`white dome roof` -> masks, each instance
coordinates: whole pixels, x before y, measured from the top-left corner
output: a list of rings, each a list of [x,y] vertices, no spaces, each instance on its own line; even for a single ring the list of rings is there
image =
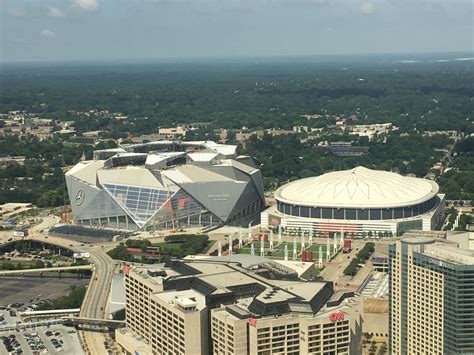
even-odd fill
[[[322,207],[353,208],[384,208],[408,206],[423,202],[438,194],[439,186],[430,180],[412,177],[405,177],[395,173],[385,171],[371,170],[364,167],[357,167],[353,169],[327,173],[320,176],[302,179],[291,182],[279,188],[275,193],[276,199],[282,202],[295,205]]]

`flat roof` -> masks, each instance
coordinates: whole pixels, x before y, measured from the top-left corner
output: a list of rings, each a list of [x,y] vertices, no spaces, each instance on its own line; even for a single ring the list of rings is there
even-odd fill
[[[422,236],[410,236],[401,238],[401,243],[413,244],[427,244],[434,243],[434,239],[430,237]]]
[[[116,303],[125,304],[125,284],[124,275],[120,273],[114,273],[112,279],[111,289],[110,296],[110,302],[112,303]]]
[[[269,304],[291,302],[295,300],[299,303],[306,303],[306,311],[311,309],[309,302],[321,292],[326,286],[328,282],[319,282],[296,280],[283,280],[264,277],[260,272],[271,266],[270,261],[265,258],[251,256],[242,258],[249,269],[240,266],[241,264],[237,262],[238,258],[227,259],[222,257],[218,258],[188,258],[182,261],[176,261],[175,266],[166,267],[142,266],[132,268],[131,272],[136,273],[159,284],[165,284],[169,281],[174,290],[156,293],[156,297],[169,303],[173,300],[191,298],[196,298],[199,307],[198,295],[203,296],[205,306],[205,295],[233,294],[243,292],[244,296],[239,298],[238,303],[239,307],[247,308],[255,299],[264,304]],[[174,289],[183,279],[194,278],[200,280],[195,289],[192,288],[180,291]],[[158,270],[166,272],[166,276],[160,276],[152,277],[146,270]],[[185,264],[193,273],[189,274],[184,266],[179,264]],[[191,285],[188,280],[182,285]],[[175,270],[184,270],[181,274]],[[255,295],[250,297],[248,292]]]
[[[202,294],[192,289],[178,291],[174,290],[172,291],[167,291],[159,293],[154,293],[152,297],[154,297],[167,303],[167,304],[188,307],[195,305],[197,310],[201,310],[206,307],[206,303],[205,298]]]
[[[463,265],[474,265],[474,251],[462,249],[445,243],[435,242],[437,243],[427,245],[424,249],[423,254],[437,258],[437,259],[446,261],[454,264]]]

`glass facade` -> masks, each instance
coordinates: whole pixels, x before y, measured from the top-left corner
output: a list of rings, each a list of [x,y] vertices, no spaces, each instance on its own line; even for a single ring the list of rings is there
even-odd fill
[[[160,207],[170,198],[173,193],[167,190],[161,189],[154,189],[142,187],[138,187],[123,185],[104,184],[103,186],[106,190],[134,220],[138,226],[144,226]]]
[[[416,205],[399,208],[378,208],[374,209],[348,208],[312,207],[295,205],[277,201],[277,207],[278,211],[287,215],[303,217],[329,219],[346,220],[383,220],[409,218],[424,214],[438,207],[439,203],[441,202],[439,196],[435,196],[430,199],[422,203]]]
[[[181,189],[168,200],[164,203],[156,214],[152,218],[149,224],[150,228],[159,228],[163,227],[167,228],[172,227],[176,228],[176,227],[188,225],[205,226],[220,225],[223,221],[209,211],[186,192]]]

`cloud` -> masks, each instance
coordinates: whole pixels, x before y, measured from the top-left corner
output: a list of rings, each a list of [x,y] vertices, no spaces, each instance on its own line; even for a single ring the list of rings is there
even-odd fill
[[[41,36],[45,38],[54,38],[56,36],[55,32],[54,32],[51,30],[47,29],[43,29],[40,33]]]
[[[365,14],[371,14],[375,12],[375,8],[374,5],[368,2],[363,4],[362,4],[359,9],[360,11],[361,12]]]
[[[54,7],[48,6],[48,9],[47,16],[52,17],[58,18],[63,17],[65,17],[65,13],[60,9],[56,7]]]
[[[97,10],[99,6],[98,1],[96,0],[73,0],[73,4],[82,9],[83,10],[93,12]]]

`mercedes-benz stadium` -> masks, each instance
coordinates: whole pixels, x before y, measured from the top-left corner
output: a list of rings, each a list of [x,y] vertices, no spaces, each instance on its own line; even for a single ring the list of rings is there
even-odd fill
[[[159,141],[126,146],[119,148],[95,151],[93,160],[79,162],[66,173],[66,180],[74,222],[80,225],[99,226],[127,230],[144,229],[148,230],[165,229],[173,229],[188,226],[210,227],[224,225],[244,226],[251,222],[259,222],[261,212],[265,205],[263,186],[259,163],[249,156],[237,156],[235,146],[206,141],[192,142]]]
[[[313,234],[344,231],[349,234],[359,235],[368,233],[374,235],[401,234],[408,229],[432,230],[442,222],[445,210],[444,195],[438,193],[439,188],[436,182],[426,179],[403,176],[392,172],[373,170],[363,167],[357,167],[349,170],[332,172],[319,176],[296,180],[280,187],[275,193],[276,204],[262,212],[261,222],[263,227],[280,226],[288,230],[305,231]]]

